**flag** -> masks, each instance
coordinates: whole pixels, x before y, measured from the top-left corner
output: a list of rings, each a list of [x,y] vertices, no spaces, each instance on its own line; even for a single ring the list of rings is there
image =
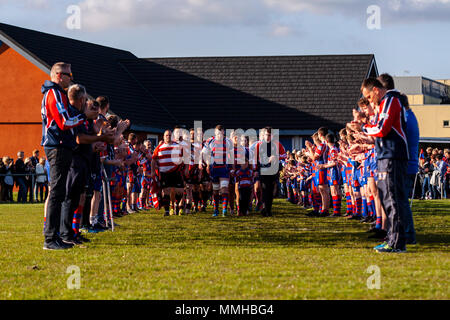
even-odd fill
[[[419,158],[421,159],[425,159],[423,149],[420,150],[420,154]]]

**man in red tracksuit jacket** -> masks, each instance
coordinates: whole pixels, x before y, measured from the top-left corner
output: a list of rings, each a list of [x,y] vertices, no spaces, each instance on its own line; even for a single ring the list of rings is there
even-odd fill
[[[378,79],[368,78],[363,83],[361,89],[364,96],[373,104],[379,106],[376,116],[377,120],[375,124],[366,124],[362,126],[362,130],[368,135],[375,137],[375,144],[377,156],[378,182],[378,187],[382,204],[387,216],[389,228],[387,234],[387,241],[373,249],[379,252],[406,252],[405,225],[405,217],[406,213],[402,202],[405,197],[406,188],[405,181],[407,174],[406,170],[409,156],[407,139],[406,134],[406,121],[405,110],[401,101],[399,92],[395,90],[386,90]]]
[[[71,163],[73,151],[76,145],[76,138],[72,129],[84,123],[88,117],[90,111],[84,111],[87,113],[73,113],[74,109],[69,104],[66,92],[73,79],[71,71],[71,65],[66,63],[61,62],[55,64],[51,70],[51,81],[46,80],[41,90],[44,95],[41,106],[42,128],[42,140],[41,144],[44,148],[50,167],[50,190],[45,221],[44,234],[45,239],[43,249],[48,250],[57,250],[70,248],[74,245],[64,243],[59,236],[61,220],[61,205],[65,198],[66,192],[66,184],[68,173]]]

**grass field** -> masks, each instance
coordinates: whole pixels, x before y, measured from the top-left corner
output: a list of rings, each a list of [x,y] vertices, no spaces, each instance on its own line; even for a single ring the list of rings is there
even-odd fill
[[[378,254],[371,248],[380,242],[367,240],[367,225],[341,218],[306,218],[304,210],[280,200],[275,201],[276,216],[267,219],[260,216],[213,218],[210,212],[186,216],[163,217],[161,213],[153,210],[127,216],[117,220],[120,225],[115,231],[88,235],[92,242],[83,247],[57,252],[43,251],[42,220],[43,205],[0,205],[0,299],[260,299],[449,299],[450,243],[450,201],[415,201],[414,210],[418,244],[409,246],[406,254]],[[72,265],[79,266],[81,274],[81,289],[67,289],[67,268]],[[381,289],[368,289],[367,280],[370,275],[366,269],[373,264],[380,268]]]

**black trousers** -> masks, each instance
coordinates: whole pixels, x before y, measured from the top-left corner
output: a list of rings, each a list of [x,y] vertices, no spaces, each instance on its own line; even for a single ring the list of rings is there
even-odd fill
[[[251,186],[247,187],[245,187],[239,188],[239,210],[238,214],[241,215],[246,215],[247,211],[248,211],[250,203],[250,199],[252,192],[253,191]]]
[[[73,239],[74,235],[74,231],[72,225],[75,210],[78,208],[80,200],[81,194],[85,192],[88,182],[90,171],[87,161],[81,157],[74,156],[68,174],[66,185],[66,195],[61,210],[61,218],[60,235],[62,239],[67,240]]]
[[[262,202],[263,200],[265,210],[263,211],[264,215],[272,215],[272,206],[274,195],[274,191],[276,183],[278,178],[278,174],[274,174],[276,175],[262,175],[260,176],[260,180],[262,188]]]
[[[386,213],[388,225],[387,227],[388,243],[393,249],[403,249],[406,247],[405,231],[405,219],[406,215],[405,208],[403,204],[404,199],[407,199],[405,180],[407,176],[406,172],[407,164],[407,160],[382,159],[377,161],[378,171],[378,188],[382,205]]]
[[[50,242],[56,240],[59,236],[61,221],[61,207],[66,195],[66,184],[68,172],[70,168],[73,153],[71,149],[60,147],[52,149],[44,149],[50,166],[50,190],[47,209],[44,233],[45,241]]]

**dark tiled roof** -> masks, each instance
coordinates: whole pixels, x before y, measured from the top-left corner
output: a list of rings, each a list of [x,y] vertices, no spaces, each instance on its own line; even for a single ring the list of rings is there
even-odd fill
[[[26,29],[0,23],[0,33],[5,35],[21,47],[43,62],[47,67],[51,67],[55,62],[64,61],[72,64],[72,70],[76,82],[85,85],[90,95],[94,97],[101,95],[107,95],[111,101],[111,110],[118,115],[131,120],[132,124],[145,125],[160,128],[164,128],[174,123],[173,117],[155,100],[148,93],[117,61],[125,59],[137,59],[132,53],[125,51],[85,42]]]
[[[167,58],[135,59],[121,62],[176,118],[192,125],[193,120],[202,120],[204,128],[220,123],[229,128],[259,128],[269,125],[275,128],[283,129],[314,130],[321,126],[337,129],[341,127],[352,118],[351,110],[355,107],[360,95],[360,85],[368,74],[374,58],[373,54],[363,55],[278,56],[252,57]]]

